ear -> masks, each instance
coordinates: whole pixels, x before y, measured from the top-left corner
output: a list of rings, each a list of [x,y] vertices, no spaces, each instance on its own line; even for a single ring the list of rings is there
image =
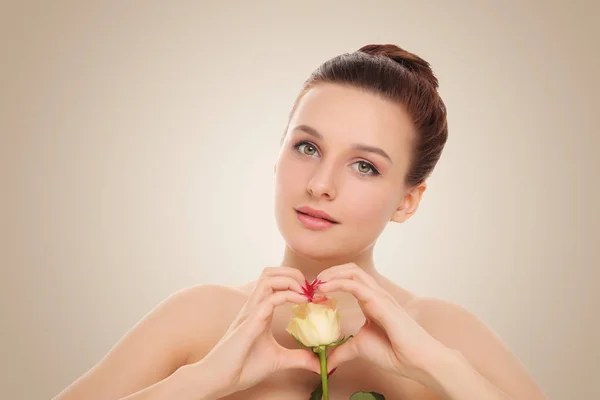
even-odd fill
[[[423,182],[406,193],[403,198],[402,201],[397,208],[392,216],[391,221],[400,223],[404,222],[410,218],[416,211],[419,205],[422,198],[423,194],[427,188],[427,183]]]

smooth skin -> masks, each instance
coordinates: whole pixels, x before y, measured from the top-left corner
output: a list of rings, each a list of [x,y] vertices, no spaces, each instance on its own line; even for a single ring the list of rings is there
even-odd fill
[[[415,213],[426,189],[426,183],[410,188],[403,184],[409,166],[414,132],[410,118],[401,106],[356,88],[320,83],[303,96],[292,116],[275,167],[276,186],[275,213],[279,229],[287,244],[280,266],[265,268],[260,278],[241,287],[198,285],[170,296],[127,333],[99,363],[54,398],[58,400],[85,399],[276,399],[305,400],[320,380],[318,359],[300,347],[284,329],[292,317],[291,306],[305,301],[298,286],[317,277],[326,282],[318,287],[321,292],[338,300],[344,334],[355,337],[329,353],[328,366],[337,370],[330,377],[330,400],[346,400],[354,392],[362,390],[383,392],[388,399],[534,399],[547,399],[515,355],[478,317],[456,304],[439,299],[420,297],[400,287],[379,273],[372,262],[375,241],[389,222],[403,223]],[[326,230],[310,230],[299,221],[295,209],[304,206],[322,210],[339,222]]]

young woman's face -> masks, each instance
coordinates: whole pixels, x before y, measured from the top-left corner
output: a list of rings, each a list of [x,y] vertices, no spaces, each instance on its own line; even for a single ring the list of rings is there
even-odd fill
[[[402,220],[407,201],[404,179],[408,170],[411,152],[412,124],[408,115],[400,105],[358,89],[332,84],[318,84],[303,96],[291,118],[276,166],[275,212],[279,229],[290,248],[303,256],[314,259],[330,259],[353,257],[373,245],[390,219]]]

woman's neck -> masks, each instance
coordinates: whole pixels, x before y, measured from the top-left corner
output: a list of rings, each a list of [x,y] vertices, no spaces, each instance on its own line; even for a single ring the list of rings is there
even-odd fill
[[[305,257],[295,252],[286,245],[283,259],[280,265],[283,266],[295,268],[301,271],[309,282],[313,281],[321,271],[334,266],[349,263],[354,263],[369,274],[373,276],[377,275],[373,260],[373,248],[371,247],[359,254],[353,257],[324,259],[318,260]]]

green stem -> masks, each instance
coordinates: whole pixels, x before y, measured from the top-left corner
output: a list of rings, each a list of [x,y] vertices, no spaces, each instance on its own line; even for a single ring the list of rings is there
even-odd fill
[[[326,354],[326,347],[324,346],[320,349],[319,356],[321,372],[321,376],[323,395],[323,400],[329,400],[328,393],[328,376]]]

